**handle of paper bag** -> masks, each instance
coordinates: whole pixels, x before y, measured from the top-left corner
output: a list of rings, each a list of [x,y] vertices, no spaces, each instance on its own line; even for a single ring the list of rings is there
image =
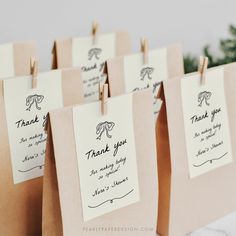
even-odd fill
[[[200,74],[201,85],[205,85],[206,81],[206,73],[208,66],[208,57],[201,56],[199,61],[198,70],[198,71]]]
[[[143,62],[144,64],[148,64],[148,53],[149,49],[148,40],[143,38],[141,40],[141,51],[143,54]]]
[[[32,87],[33,89],[37,87],[37,83],[38,69],[38,62],[39,61],[35,60],[35,58],[31,57],[30,60],[31,71],[32,79]]]
[[[99,24],[98,23],[94,21],[92,25],[92,30],[93,44],[96,44],[97,42],[98,34]]]

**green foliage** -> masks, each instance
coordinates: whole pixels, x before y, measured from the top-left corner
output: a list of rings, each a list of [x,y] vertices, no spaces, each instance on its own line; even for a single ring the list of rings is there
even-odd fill
[[[198,59],[190,54],[188,54],[184,56],[184,67],[185,73],[189,73],[192,72],[197,71],[198,65]]]
[[[236,62],[236,26],[230,25],[229,27],[229,31],[231,38],[227,39],[222,39],[219,44],[221,52],[223,53],[223,57],[215,57],[210,51],[210,47],[211,46],[207,45],[203,48],[203,55],[209,58],[209,63],[208,68],[216,66],[233,62]],[[189,73],[192,72],[197,71],[198,65],[198,58],[190,54],[188,54],[184,56],[184,63],[185,73]]]

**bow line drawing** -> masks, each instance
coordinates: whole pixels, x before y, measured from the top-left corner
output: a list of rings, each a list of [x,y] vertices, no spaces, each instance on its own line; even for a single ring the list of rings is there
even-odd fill
[[[102,49],[98,48],[93,48],[89,50],[88,55],[88,59],[91,60],[93,59],[93,57],[98,60],[99,58],[100,60],[100,56],[102,52]]]
[[[109,138],[113,137],[108,133],[114,128],[115,124],[116,123],[112,122],[104,121],[106,122],[102,122],[97,125],[96,130],[96,134],[98,135],[97,139],[101,140],[101,138],[104,132],[105,132],[106,136]]]
[[[35,104],[35,106],[37,110],[41,110],[41,107],[38,105],[43,101],[44,97],[45,96],[41,95],[33,94],[35,95],[31,95],[26,98],[26,104],[27,108],[26,110],[30,111],[33,105]]]
[[[152,80],[151,74],[153,73],[154,69],[153,67],[146,67],[142,69],[140,73],[141,79],[142,80],[144,80],[146,77],[150,80]]]
[[[210,105],[209,102],[208,102],[211,97],[212,93],[207,91],[202,91],[204,92],[200,92],[198,95],[198,102],[199,104],[197,105],[201,107],[204,101],[206,102],[204,103],[208,106]]]

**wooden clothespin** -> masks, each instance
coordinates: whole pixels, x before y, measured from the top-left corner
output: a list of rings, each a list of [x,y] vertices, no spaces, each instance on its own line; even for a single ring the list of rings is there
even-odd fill
[[[201,56],[199,61],[198,72],[200,73],[201,85],[204,85],[205,83],[206,77],[206,73],[208,66],[208,57]]]
[[[149,52],[148,40],[146,39],[141,39],[141,51],[143,54],[143,62],[144,64],[148,64],[148,50]]]
[[[35,60],[35,58],[31,57],[30,62],[31,69],[32,81],[32,87],[33,89],[37,87],[37,83],[38,69],[38,62],[39,61]]]
[[[108,93],[108,84],[104,84],[104,85],[100,87],[100,92],[99,90],[100,95],[101,105],[101,111],[102,115],[106,115],[107,113],[107,109]]]
[[[93,22],[92,26],[92,30],[93,44],[96,44],[97,42],[98,33],[99,25],[97,22]]]

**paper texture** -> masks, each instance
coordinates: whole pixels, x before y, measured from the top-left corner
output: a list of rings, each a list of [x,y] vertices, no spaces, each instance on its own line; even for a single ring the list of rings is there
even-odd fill
[[[37,89],[32,89],[32,77],[11,78],[4,81],[4,98],[6,110],[6,115],[10,148],[12,167],[13,175],[15,184],[38,177],[43,175],[43,171],[45,151],[46,133],[44,132],[44,128],[47,112],[53,109],[63,107],[61,80],[61,71],[55,71],[41,74],[37,78]]]
[[[148,63],[146,66],[143,62],[143,54],[141,53],[124,57],[124,71],[125,91],[130,92],[139,90],[147,88],[151,88],[153,93],[153,99],[154,113],[155,115],[159,112],[161,103],[159,99],[156,98],[161,81],[167,79],[168,75],[167,56],[167,52],[166,48],[161,48],[163,49],[158,49],[150,51],[148,55]]]
[[[181,84],[182,99],[186,141],[187,147],[189,170],[190,177],[195,177],[214,169],[232,162],[231,144],[227,110],[225,98],[224,85],[224,72],[223,68],[219,68],[219,69],[207,72],[206,77],[206,85],[200,85],[200,75],[194,75],[182,79]]]
[[[14,76],[14,57],[13,48],[13,44],[2,44],[4,45],[0,45],[0,78],[10,77]]]
[[[101,115],[101,106],[99,102],[78,106],[73,109],[73,118],[78,164],[84,221],[86,221],[139,201],[139,187],[137,171],[137,164],[134,134],[132,93],[121,97],[110,98],[108,102],[108,114],[104,116]],[[121,112],[118,108],[123,108]]]
[[[116,33],[111,33],[109,34],[103,34],[98,36],[95,44],[93,44],[93,37],[74,38],[72,42],[72,63],[73,67],[80,66],[82,71],[82,76],[84,91],[85,100],[88,101],[98,100],[98,86],[99,82],[103,84],[107,77],[103,75],[103,71],[106,59],[113,58],[116,54]]]

